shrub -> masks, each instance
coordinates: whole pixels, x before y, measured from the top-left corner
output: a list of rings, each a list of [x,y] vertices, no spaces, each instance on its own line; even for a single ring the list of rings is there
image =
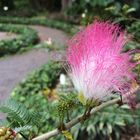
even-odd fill
[[[20,50],[27,47],[31,47],[33,44],[37,43],[38,39],[37,33],[33,29],[26,27],[22,26],[18,26],[9,24],[0,24],[0,29],[1,31],[10,32],[14,33],[19,34],[19,37],[13,39],[7,40],[1,40],[0,43],[0,56],[2,56],[6,54],[10,54],[15,53]]]
[[[66,32],[67,32],[71,34],[75,33],[75,29],[77,32],[77,28],[75,26],[68,23],[56,20],[49,19],[43,18],[26,18],[10,17],[0,17],[0,22],[3,23],[19,24],[23,24],[30,25],[28,24],[37,25],[41,25],[48,26],[54,28],[60,29],[65,31]]]
[[[133,22],[131,26],[128,26],[128,32],[133,34],[131,35],[134,35],[134,39],[139,42],[140,42],[140,22],[138,21],[134,21],[136,22]]]
[[[56,85],[59,75],[63,70],[61,64],[60,64],[56,62],[49,62],[49,63],[43,66],[40,69],[33,72],[24,80],[16,87],[12,93],[12,98],[22,103],[32,112],[36,111],[37,112],[41,114],[40,117],[43,118],[40,123],[41,124],[39,128],[33,127],[32,129],[33,133],[37,135],[46,131],[46,130],[50,130],[53,129],[53,126],[56,125],[54,120],[56,119],[55,116],[51,115],[53,114],[52,107],[51,105],[54,105],[48,100],[47,96],[44,96],[43,91],[48,88],[49,88],[53,89]],[[46,124],[49,123],[48,125]]]
[[[43,119],[40,123],[40,127],[36,128],[37,127],[33,127],[32,130],[33,134],[38,135],[47,131],[51,130],[59,125],[59,118],[61,115],[62,119],[66,119],[63,115],[63,110],[59,110],[65,102],[67,103],[72,102],[72,106],[70,106],[69,110],[73,110],[73,107],[77,107],[75,111],[70,111],[70,118],[71,118],[75,117],[84,112],[84,109],[81,103],[77,102],[78,101],[77,96],[73,93],[64,93],[66,94],[60,93],[62,94],[58,93],[57,94],[57,98],[54,97],[56,94],[52,92],[51,96],[47,94],[43,94],[43,91],[49,89],[54,89],[56,85],[59,74],[64,71],[63,70],[62,66],[58,63],[54,62],[50,62],[50,63],[44,66],[39,70],[36,71],[32,73],[22,82],[17,86],[13,92],[13,98],[21,102],[26,105],[27,108],[32,112],[37,111]],[[91,119],[86,121],[83,125],[83,123],[75,126],[71,131],[73,135],[74,139],[80,140],[81,139],[90,140],[95,139],[99,139],[101,140],[110,138],[119,140],[126,126],[130,127],[135,124],[139,127],[136,128],[139,128],[140,124],[140,120],[139,116],[140,112],[139,110],[135,110],[135,112],[131,112],[131,111],[128,106],[124,105],[120,107],[117,106],[119,105],[115,105],[106,108],[103,110],[95,114]],[[58,136],[55,140],[64,139],[62,136]]]

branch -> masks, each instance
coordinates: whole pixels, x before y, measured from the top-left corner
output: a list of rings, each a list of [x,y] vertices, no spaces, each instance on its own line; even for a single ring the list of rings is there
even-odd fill
[[[113,99],[104,103],[103,103],[100,105],[92,109],[90,113],[90,116],[86,117],[84,120],[85,120],[91,116],[92,115],[104,108],[108,106],[112,105],[116,103],[119,103],[119,101],[123,101],[119,98],[115,98],[117,99]],[[58,129],[55,129],[51,131],[44,134],[42,134],[42,135],[32,139],[33,140],[46,140],[57,135],[61,133],[62,132]],[[77,124],[81,122],[81,120],[83,120],[83,115],[79,115],[78,117],[73,119],[67,123],[65,125],[65,129],[69,129],[76,125]],[[126,95],[129,95],[136,92],[136,91],[140,89],[138,85],[137,86],[130,91],[131,92],[126,93]],[[127,101],[127,96],[122,98],[125,100],[126,99]]]
[[[92,115],[99,111],[100,110],[106,107],[116,103],[120,101],[120,98],[116,98],[116,99],[111,100],[101,104],[101,105],[98,106],[92,109],[90,114]],[[61,133],[62,132],[57,129],[55,129],[51,131],[41,135],[42,136],[39,136],[35,138],[32,139],[34,140],[46,140],[57,135]],[[79,115],[78,117],[73,119],[69,122],[65,124],[65,128],[68,129],[72,127],[81,122],[81,120],[83,116],[84,115]]]

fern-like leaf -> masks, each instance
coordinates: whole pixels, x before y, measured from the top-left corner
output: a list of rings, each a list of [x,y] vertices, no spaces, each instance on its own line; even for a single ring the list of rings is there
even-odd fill
[[[23,105],[19,103],[16,102],[16,101],[9,99],[11,100],[4,101],[0,103],[0,112],[8,114],[7,115],[7,119],[9,122],[10,123],[16,127],[23,126],[29,124],[38,125],[39,123],[39,116],[38,118],[37,113],[30,113],[28,109]]]
[[[15,129],[13,130],[17,132],[15,133],[23,132],[31,129],[33,127],[29,125],[25,125],[25,126],[13,128]]]

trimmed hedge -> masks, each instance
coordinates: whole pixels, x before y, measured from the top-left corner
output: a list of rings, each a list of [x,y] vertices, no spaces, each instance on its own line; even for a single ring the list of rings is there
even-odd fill
[[[56,20],[49,19],[43,18],[23,18],[13,17],[15,18],[11,17],[0,17],[0,22],[6,23],[19,24],[25,24],[29,25],[27,24],[38,25],[36,24],[41,25],[48,26],[54,28],[60,29],[65,31],[66,32],[71,34],[72,35],[79,30],[77,26],[68,23]],[[128,32],[132,33],[133,35],[134,33],[135,38],[136,41],[135,41],[131,42],[127,44],[124,50],[127,51],[131,49],[140,48],[138,43],[136,42],[137,40],[138,42],[139,33],[140,32],[136,31],[136,26],[138,30],[139,23],[135,23],[133,24],[129,27],[127,27]]]
[[[15,53],[20,50],[24,48],[29,47],[36,43],[37,43],[38,39],[38,37],[37,32],[32,29],[27,27],[14,25],[8,24],[0,24],[0,31],[9,32],[15,33],[21,35],[16,38],[8,40],[1,40],[0,43],[0,56],[2,56],[6,54],[11,54]]]
[[[61,64],[58,62],[49,61],[46,65],[44,65],[38,70],[34,71],[30,74],[29,74],[25,80],[24,80],[19,84],[18,85],[15,89],[14,91],[16,94],[17,95],[24,96],[28,96],[37,94],[44,90],[46,88],[51,88],[51,89],[55,88],[57,81],[57,80],[59,77],[60,73],[64,71]]]
[[[6,23],[19,24],[34,25],[41,25],[48,26],[54,28],[60,29],[63,30],[68,33],[73,34],[79,29],[75,28],[77,27],[73,25],[65,22],[51,19],[43,18],[26,18],[10,17],[0,17],[0,22],[2,23]]]
[[[54,28],[60,29],[70,34],[74,34],[78,29],[76,26],[69,24],[68,23],[56,20],[49,19],[43,18],[28,18],[10,17],[0,17],[0,23],[4,23],[2,24],[0,24],[0,31],[8,31],[15,33],[23,35],[19,38],[8,40],[6,40],[0,41],[0,56],[2,56],[6,54],[16,53],[18,51],[22,48],[24,48],[30,46],[36,42],[37,42],[38,39],[37,34],[33,29],[25,27],[18,27],[11,24],[16,24],[33,25],[39,25],[48,26]],[[8,24],[5,24],[6,23]]]

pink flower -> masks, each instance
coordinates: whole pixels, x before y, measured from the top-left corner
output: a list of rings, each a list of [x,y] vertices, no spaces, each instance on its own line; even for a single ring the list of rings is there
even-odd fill
[[[102,22],[96,21],[89,25],[84,29],[75,35],[68,43],[67,56],[66,56],[69,66],[68,71],[74,85],[78,92],[82,93],[86,99],[97,99],[101,101],[106,97],[112,94],[113,91],[119,92],[121,95],[125,95],[126,91],[127,93],[131,87],[131,81],[135,81],[135,76],[132,70],[135,64],[130,62],[130,56],[128,52],[122,52],[124,47],[125,43],[129,41],[130,37],[122,31],[120,29],[118,25],[113,24],[109,22]]]

